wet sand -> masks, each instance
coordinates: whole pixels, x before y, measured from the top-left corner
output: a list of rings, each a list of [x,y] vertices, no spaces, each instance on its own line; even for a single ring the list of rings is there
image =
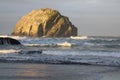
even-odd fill
[[[25,63],[0,63],[0,80],[120,80],[120,68],[118,67],[103,66],[87,65],[63,65],[47,64],[41,64]]]

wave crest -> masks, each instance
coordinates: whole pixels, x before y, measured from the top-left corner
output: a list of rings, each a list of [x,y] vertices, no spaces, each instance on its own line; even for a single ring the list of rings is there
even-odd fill
[[[81,40],[88,39],[88,36],[73,36],[69,37],[72,39],[76,39],[80,40],[81,38]]]
[[[67,47],[71,47],[72,45],[72,44],[66,41],[62,43],[57,43],[57,46]]]
[[[10,50],[0,50],[0,54],[4,54],[13,53],[18,53],[22,51],[20,50],[8,49]]]
[[[23,44],[26,46],[30,46],[33,47],[31,46],[38,47],[69,47],[74,46],[72,44],[66,41],[62,43],[50,44]]]

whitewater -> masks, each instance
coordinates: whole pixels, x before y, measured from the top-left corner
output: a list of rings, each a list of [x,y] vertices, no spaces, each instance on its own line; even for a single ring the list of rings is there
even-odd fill
[[[0,45],[0,62],[8,62],[33,63],[58,64],[79,64],[94,65],[98,65],[115,66],[120,66],[120,37],[103,37],[85,36],[81,36],[62,38],[54,38],[38,37],[40,38],[26,37],[12,36],[4,35],[0,35],[0,37],[10,37],[16,39],[21,42],[22,45],[13,45]]]

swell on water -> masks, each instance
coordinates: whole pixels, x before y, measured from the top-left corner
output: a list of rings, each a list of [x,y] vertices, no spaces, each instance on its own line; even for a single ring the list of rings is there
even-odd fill
[[[86,36],[80,37],[80,36],[65,38],[47,38],[39,37],[41,38],[24,37],[8,36],[19,40],[22,44],[22,46],[11,46],[7,45],[3,46],[0,46],[0,62],[19,62],[36,63],[41,63],[58,64],[80,64],[103,65],[116,66],[120,66],[120,39],[119,37],[115,38],[109,37],[90,37]]]
[[[103,65],[116,66],[120,66],[120,56],[119,52],[110,52],[112,53],[104,52],[97,52],[81,51],[82,52],[76,51],[78,52],[64,51],[62,52],[57,50],[55,51],[44,51],[44,49],[41,53],[41,50],[35,50],[31,51],[33,50],[29,51],[31,50],[26,51],[25,49],[25,51],[21,50],[6,50],[6,53],[5,50],[1,52],[3,52],[2,54],[0,51],[0,62],[20,62],[27,63],[25,62],[30,63],[40,63],[55,64],[82,64],[97,65]],[[5,54],[3,53],[5,52]],[[12,52],[9,52],[10,51]]]
[[[40,47],[38,46],[43,47],[70,47],[74,46],[70,43],[66,41],[62,43],[50,44],[23,44],[26,46],[33,46]]]

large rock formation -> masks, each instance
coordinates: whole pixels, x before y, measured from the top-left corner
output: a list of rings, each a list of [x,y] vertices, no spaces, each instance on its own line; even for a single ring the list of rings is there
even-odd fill
[[[22,17],[17,23],[14,29],[14,33],[13,31],[12,35],[21,36],[26,36],[39,37],[43,36],[50,37],[63,37],[76,36],[77,34],[77,28],[73,25],[72,24],[69,20],[68,17],[64,16],[61,15],[57,10],[53,10],[48,8],[44,8],[46,9],[34,10],[28,14]]]
[[[0,45],[21,45],[21,43],[15,39],[14,39],[7,37],[0,37]]]

